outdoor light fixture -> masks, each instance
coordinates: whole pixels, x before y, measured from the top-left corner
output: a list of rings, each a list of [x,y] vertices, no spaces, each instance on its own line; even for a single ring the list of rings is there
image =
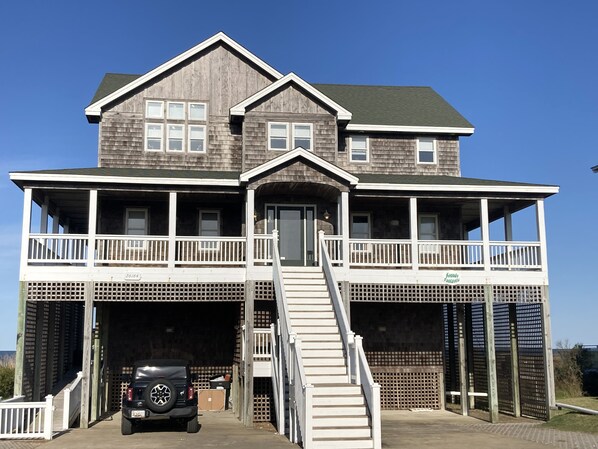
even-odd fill
[[[323,218],[326,220],[329,220],[331,215],[330,214],[327,210],[327,208],[323,214]]]

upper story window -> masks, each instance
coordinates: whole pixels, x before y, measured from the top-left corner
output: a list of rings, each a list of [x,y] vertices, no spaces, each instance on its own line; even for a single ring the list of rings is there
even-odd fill
[[[268,122],[268,150],[287,150],[301,147],[309,151],[313,151],[313,129],[312,124],[306,123],[290,123]]]
[[[207,104],[198,102],[147,100],[145,110],[145,128],[144,147],[146,151],[157,151],[201,153],[206,153],[206,138]]]
[[[419,240],[438,240],[438,215],[419,215]]]
[[[350,151],[350,160],[353,162],[368,162],[369,158],[369,138],[366,136],[351,136],[349,141]]]
[[[417,163],[422,164],[434,164],[437,162],[436,151],[436,140],[433,138],[419,138],[417,141]]]
[[[125,235],[143,236],[148,234],[148,209],[132,208],[127,208],[125,215]],[[127,240],[127,248],[143,248],[144,244],[143,240]]]

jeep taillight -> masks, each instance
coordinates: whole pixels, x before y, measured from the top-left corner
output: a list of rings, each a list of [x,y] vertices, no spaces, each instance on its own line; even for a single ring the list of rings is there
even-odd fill
[[[127,387],[127,401],[132,401],[133,399],[133,388],[129,387],[128,389]]]
[[[193,386],[188,386],[187,391],[187,400],[193,400],[194,398],[194,390]]]

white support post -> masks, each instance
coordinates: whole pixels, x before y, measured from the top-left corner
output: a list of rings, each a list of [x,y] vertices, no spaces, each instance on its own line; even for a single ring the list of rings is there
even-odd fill
[[[254,215],[255,213],[255,189],[247,189],[246,196],[246,265],[248,269],[253,267],[254,263],[255,225]]]
[[[46,406],[45,404],[44,423],[44,440],[51,440],[53,435],[53,412],[54,408],[53,403],[53,398],[52,394],[45,397]]]
[[[363,337],[359,335],[354,335],[354,355],[353,359],[355,364],[355,385],[361,385],[361,375],[359,367],[359,352],[362,347],[363,343]]]
[[[491,423],[497,423],[499,418],[498,409],[498,395],[497,376],[496,359],[495,344],[494,325],[493,302],[493,289],[491,285],[484,285],[485,295],[485,301],[484,305],[485,313],[484,325],[485,331],[486,356],[487,372],[487,380],[489,417]]]
[[[27,265],[29,250],[29,241],[31,222],[32,196],[32,188],[25,188],[24,191],[23,217],[22,226],[22,232],[20,268],[21,277],[23,276]]]
[[[547,273],[548,269],[547,260],[547,253],[546,232],[545,223],[544,200],[539,198],[536,202],[536,208],[537,230],[538,239],[540,244],[540,251],[541,269],[543,273]]]
[[[548,413],[550,416],[550,410],[555,407],[556,400],[555,397],[554,374],[554,368],[552,342],[550,305],[549,296],[549,291],[548,286],[543,286],[543,293],[544,299],[542,305],[542,321],[543,341],[545,361],[546,397],[546,401]],[[547,419],[551,418],[547,415]]]
[[[457,318],[458,340],[459,375],[460,383],[460,390],[461,413],[464,417],[469,415],[468,386],[468,376],[469,378],[467,359],[467,351],[465,313],[465,304],[457,304]]]
[[[488,199],[483,197],[480,201],[480,214],[481,230],[483,246],[483,254],[484,270],[488,272],[491,270],[490,242],[489,227],[488,204]]]
[[[43,203],[41,207],[40,222],[40,230],[39,232],[44,234],[48,232],[48,228],[49,206],[49,198],[46,196]]]
[[[310,383],[305,386],[305,428],[303,434],[303,448],[311,448],[313,440],[313,397],[314,387]]]
[[[322,250],[322,242],[324,241],[324,237],[325,233],[323,230],[319,230],[318,233],[317,249],[318,261],[318,266],[322,267],[322,261],[323,257]]]
[[[89,428],[90,387],[91,385],[91,362],[92,340],[93,309],[94,287],[94,282],[85,282],[84,292],[85,298],[84,311],[82,357],[81,401],[80,410],[80,428]]]
[[[351,256],[350,253],[350,245],[349,241],[350,235],[349,212],[349,192],[348,191],[344,192],[341,192],[341,221],[342,243],[342,265],[348,276],[350,265]]]
[[[70,426],[70,401],[71,391],[69,387],[64,389],[63,402],[63,419],[62,430],[68,430]]]
[[[410,200],[409,215],[410,213],[410,227],[411,249],[411,257],[412,269],[415,271],[419,269],[419,261],[418,238],[418,215],[417,198],[413,197]]]
[[[93,188],[90,192],[89,200],[88,225],[88,252],[87,267],[93,267],[94,265],[96,240],[97,203],[98,191]]]
[[[177,192],[169,192],[169,204],[168,239],[168,268],[175,268],[176,250],[176,227],[177,205]]]

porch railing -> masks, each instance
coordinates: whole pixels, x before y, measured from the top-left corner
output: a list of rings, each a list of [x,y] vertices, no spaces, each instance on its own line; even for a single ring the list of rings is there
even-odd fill
[[[23,397],[19,397],[0,402],[0,439],[44,439],[48,440],[52,439],[53,431],[53,399],[52,395],[47,395],[45,401],[37,402],[23,402]]]
[[[336,235],[324,235],[324,240],[332,265],[342,265],[343,261],[342,248],[342,236]]]
[[[273,239],[271,234],[259,234],[254,236],[254,262],[260,264],[272,264],[272,254],[273,256],[272,243]]]
[[[491,257],[490,261],[491,267],[497,269],[514,270],[541,269],[540,242],[490,242],[490,249]]]
[[[434,267],[453,268],[476,267],[483,268],[483,243],[479,241],[432,240],[424,241],[418,241],[419,265],[423,267]]]
[[[246,239],[242,237],[176,237],[176,263],[190,265],[244,265],[246,260],[245,258],[246,250]]]
[[[350,266],[364,266],[375,267],[379,266],[392,267],[407,267],[411,265],[411,243],[407,240],[390,240],[358,239],[350,239]]]
[[[260,361],[270,360],[272,355],[271,332],[271,328],[254,328],[254,345],[253,354],[254,360],[262,360]]]
[[[100,234],[96,236],[96,255],[95,262],[100,263],[137,264],[167,264],[168,260],[168,237],[162,236],[133,236],[111,235]]]
[[[28,263],[72,264],[82,264],[86,262],[87,258],[87,254],[88,236],[76,234],[30,234],[29,238],[28,257]]]

